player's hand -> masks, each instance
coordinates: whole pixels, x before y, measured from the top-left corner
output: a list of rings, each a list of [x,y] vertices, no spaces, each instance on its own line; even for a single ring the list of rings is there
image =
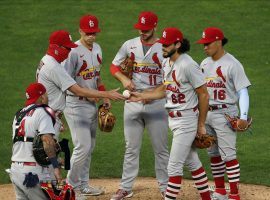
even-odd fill
[[[111,107],[111,103],[110,99],[106,98],[103,99],[103,104],[105,108],[106,109],[110,109]]]
[[[62,182],[62,178],[60,168],[54,168],[54,174],[56,179],[58,183]]]
[[[135,89],[135,85],[132,80],[127,78],[128,79],[123,80],[122,83],[124,88],[129,90],[130,91],[134,91]]]
[[[139,92],[130,92],[130,96],[131,95],[128,99],[127,102],[137,102],[145,100],[143,98],[143,94]]]
[[[198,125],[197,132],[197,136],[203,135],[206,134],[206,130],[205,125]]]
[[[114,89],[109,91],[103,91],[105,92],[107,97],[106,98],[113,100],[126,100],[126,99],[122,94],[118,93],[118,90],[121,88],[116,88],[118,89]]]

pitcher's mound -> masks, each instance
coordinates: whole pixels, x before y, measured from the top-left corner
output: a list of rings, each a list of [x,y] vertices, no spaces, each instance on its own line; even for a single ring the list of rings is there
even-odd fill
[[[155,178],[137,178],[133,189],[134,195],[130,200],[160,200],[162,199],[159,191],[157,182]],[[270,200],[270,187],[255,185],[244,184],[240,184],[240,194],[242,200]],[[105,187],[106,193],[103,195],[96,197],[89,197],[88,200],[109,200],[111,196],[115,193],[118,188],[120,179],[91,179],[90,184],[94,186],[100,186]],[[186,200],[196,200],[200,199],[196,189],[193,185],[193,181],[189,180],[184,180],[182,186],[181,193],[179,194],[177,199]],[[0,200],[15,200],[15,193],[13,188],[11,184],[6,184],[4,185],[0,185]],[[212,183],[210,181],[210,186]]]

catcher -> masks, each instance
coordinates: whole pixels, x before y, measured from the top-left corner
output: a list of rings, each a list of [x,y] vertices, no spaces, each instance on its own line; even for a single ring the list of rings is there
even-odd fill
[[[10,172],[10,177],[15,189],[16,195],[16,199],[43,200],[48,199],[48,198],[43,192],[40,186],[40,181],[49,181],[56,180],[59,184],[62,180],[62,179],[57,159],[56,148],[56,144],[53,137],[55,132],[54,125],[55,120],[54,118],[54,114],[50,108],[44,105],[39,105],[42,103],[47,103],[48,99],[45,87],[39,83],[33,83],[28,86],[26,90],[26,95],[27,99],[24,108],[17,112],[13,122],[13,146],[11,162],[12,161]],[[34,137],[38,137],[42,142],[48,164],[52,164],[53,170],[47,166],[42,167],[33,156],[33,141],[38,139]]]

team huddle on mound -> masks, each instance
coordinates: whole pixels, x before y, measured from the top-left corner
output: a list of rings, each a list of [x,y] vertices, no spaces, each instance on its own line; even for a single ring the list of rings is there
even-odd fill
[[[202,200],[240,200],[238,186],[240,179],[240,169],[236,154],[236,139],[238,131],[245,131],[250,127],[252,120],[248,117],[249,103],[248,87],[251,85],[240,62],[223,48],[228,41],[221,29],[214,27],[206,28],[197,43],[202,44],[207,57],[198,65],[187,53],[190,49],[190,42],[177,27],[166,27],[159,39],[156,34],[158,19],[156,14],[148,11],[140,13],[138,21],[133,27],[139,31],[139,37],[128,40],[121,46],[110,66],[110,72],[126,89],[122,96],[117,89],[107,90],[101,78],[102,58],[102,49],[95,41],[100,30],[97,17],[88,14],[81,18],[79,28],[80,39],[73,43],[68,32],[63,30],[53,32],[50,36],[48,49],[45,56],[41,59],[36,76],[37,82],[29,85],[26,90],[26,106],[17,112],[13,122],[13,146],[10,176],[15,189],[17,199],[41,200],[46,199],[84,199],[88,196],[96,196],[104,194],[104,188],[89,186],[89,176],[91,156],[95,146],[97,127],[104,131],[111,132],[116,118],[109,111],[112,105],[111,101],[124,101],[124,133],[126,145],[121,182],[118,189],[110,200],[120,200],[134,196],[132,189],[139,170],[139,157],[144,129],[146,128],[151,140],[155,158],[155,171],[162,199],[169,200],[176,199],[181,188],[184,166],[188,167]],[[216,189],[211,194],[208,185],[208,179],[197,152],[197,148],[207,148],[210,159],[212,173]],[[71,159],[66,141],[59,142],[59,133],[64,129],[61,119],[64,115],[68,124],[74,147]],[[172,144],[169,154],[168,143],[168,131],[169,127],[173,134]],[[62,178],[60,169],[62,164],[68,171],[66,180]],[[225,187],[225,172],[227,175],[230,188],[228,195]],[[65,152],[65,160],[57,158],[61,151]],[[101,100],[101,106],[96,107]]]

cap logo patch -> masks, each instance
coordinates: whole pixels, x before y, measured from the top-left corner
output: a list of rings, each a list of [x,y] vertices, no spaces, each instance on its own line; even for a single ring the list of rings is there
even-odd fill
[[[164,31],[163,34],[163,38],[166,38],[166,31]]]
[[[218,35],[217,37],[216,35],[216,39],[219,39]]]
[[[91,19],[89,22],[89,26],[92,27],[96,26],[95,25],[93,21]]]
[[[141,19],[141,23],[144,24],[145,24],[145,17],[142,17]]]
[[[202,33],[202,38],[205,38],[206,34],[205,36],[205,32]]]
[[[26,91],[26,98],[29,99],[30,97],[28,93]]]

